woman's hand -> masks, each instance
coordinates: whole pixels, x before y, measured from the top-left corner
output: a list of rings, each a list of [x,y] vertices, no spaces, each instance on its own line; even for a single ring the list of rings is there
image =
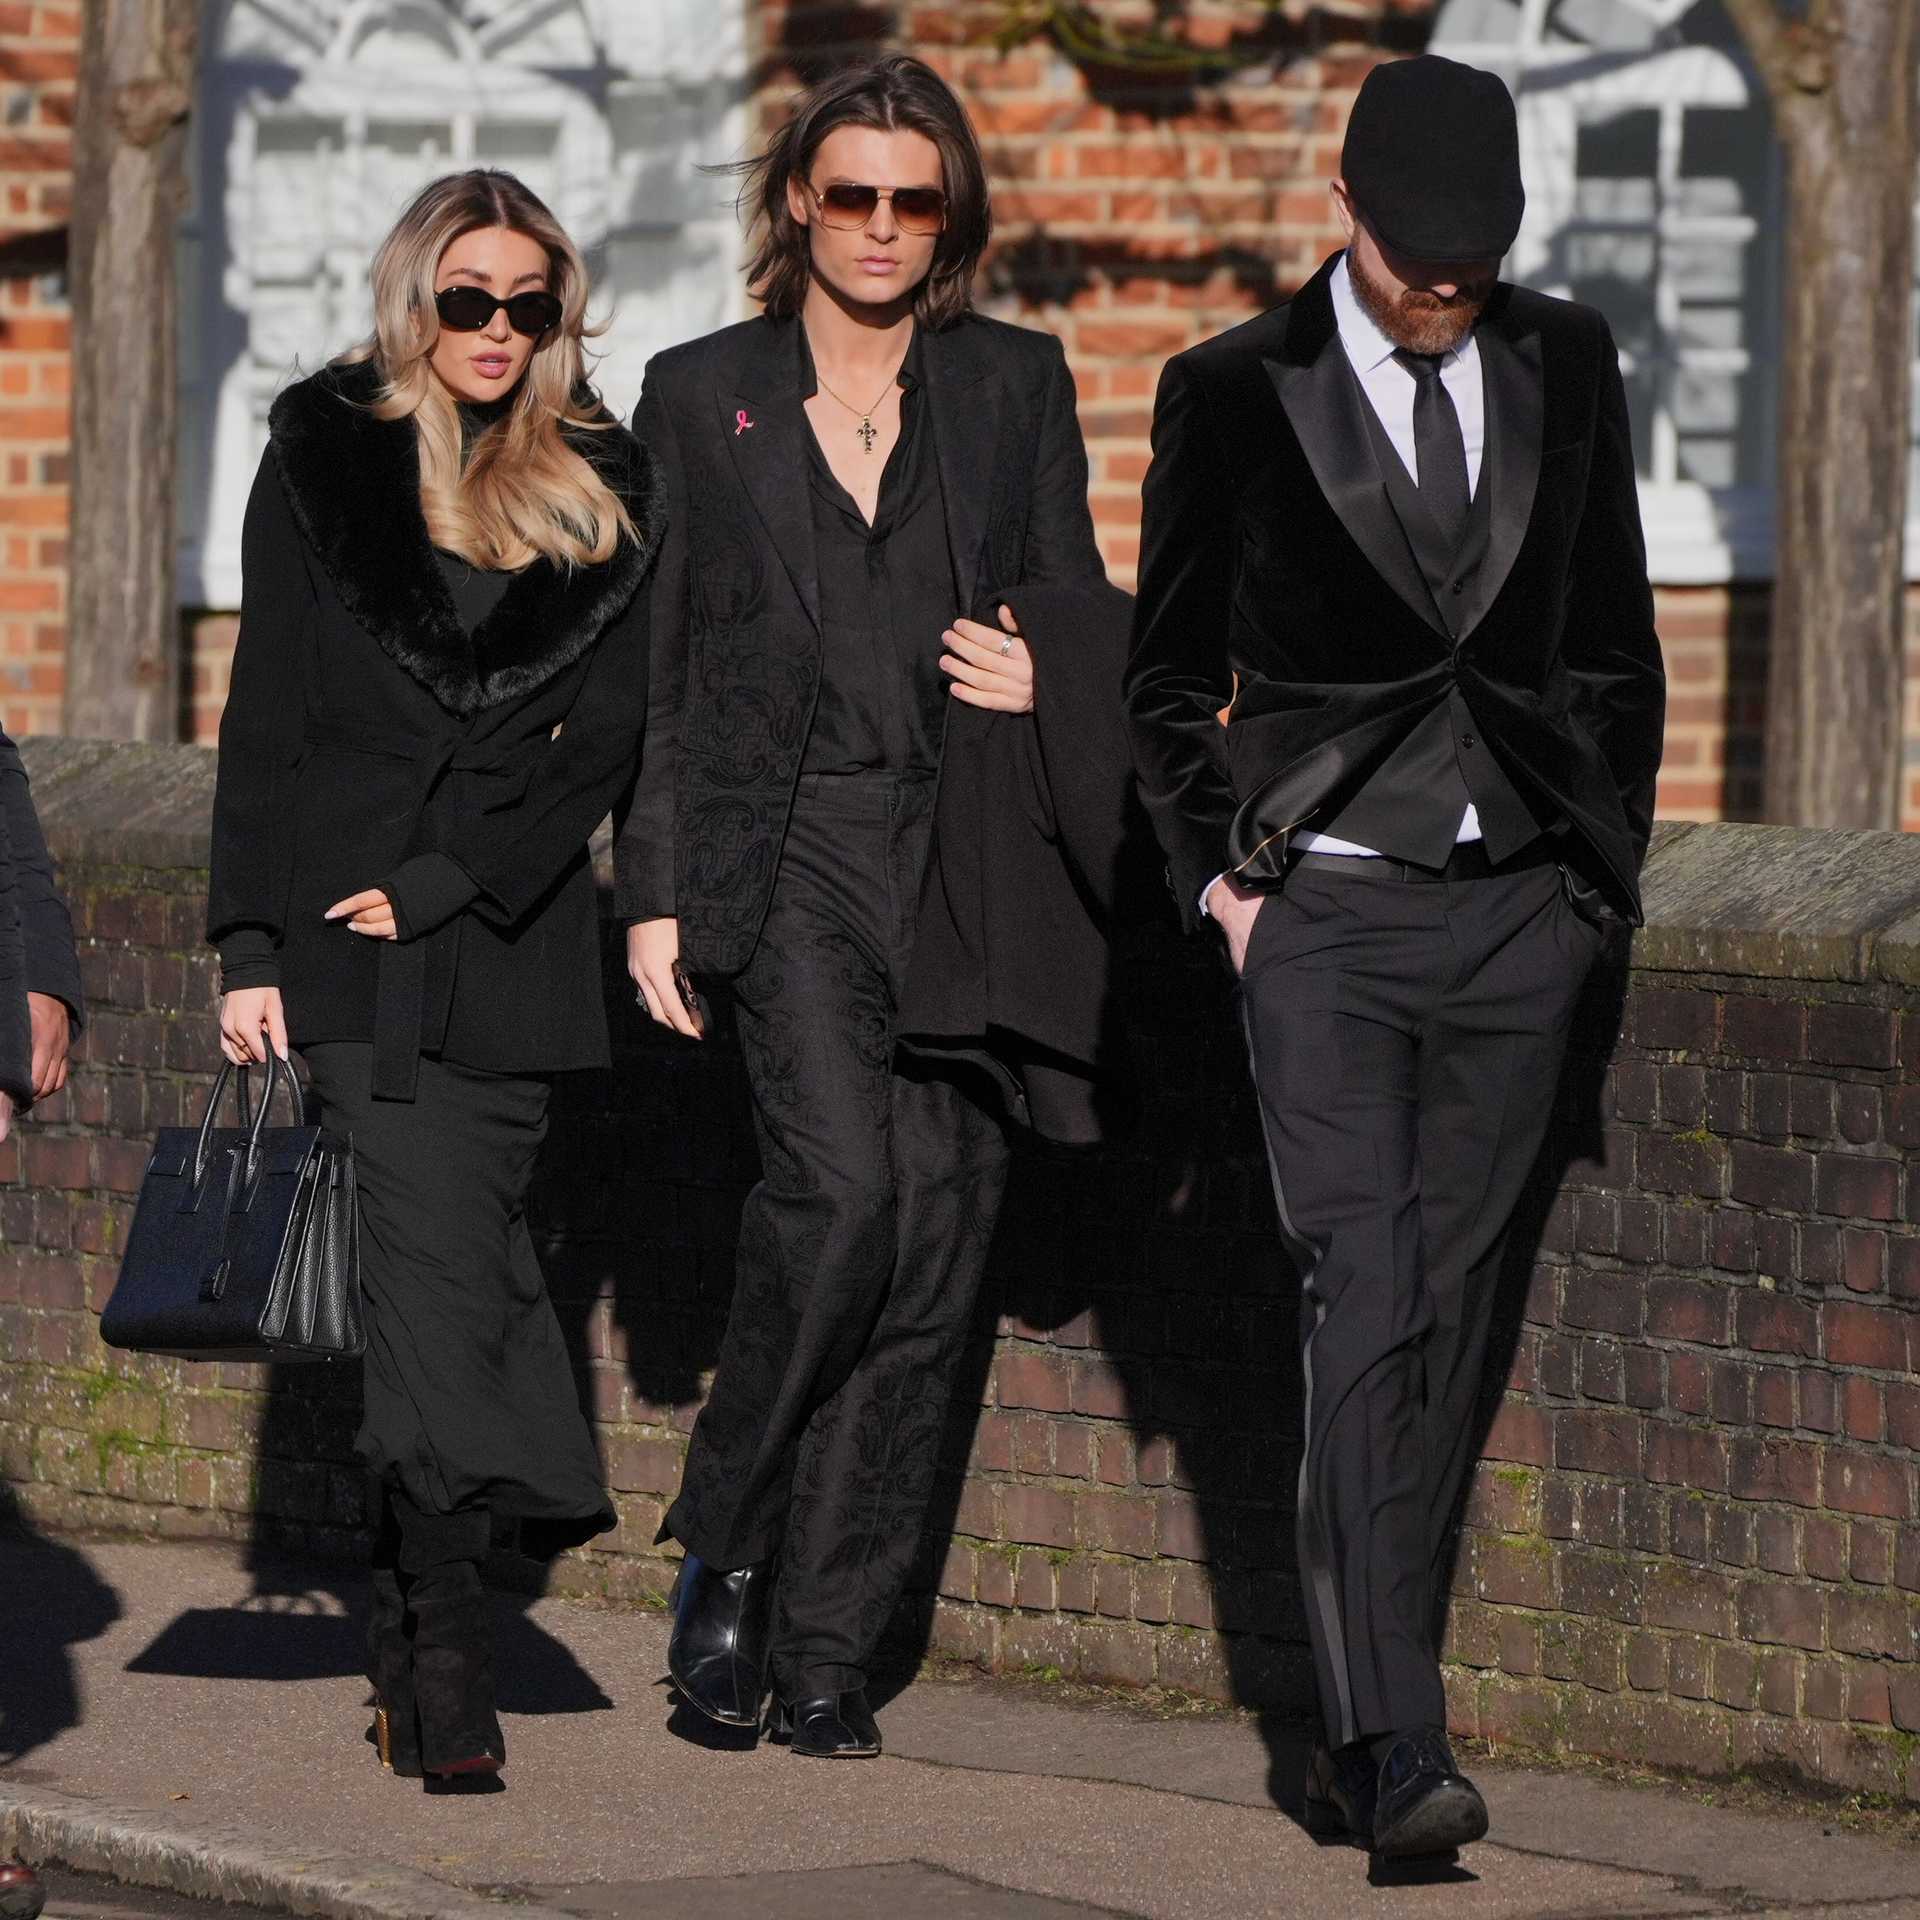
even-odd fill
[[[370,938],[397,939],[397,920],[391,902],[384,891],[372,889],[352,895],[329,908],[324,916],[327,921],[347,920],[348,930]]]
[[[269,1046],[283,1062],[288,1056],[288,1041],[282,997],[278,987],[236,989],[223,995],[220,1016],[221,1049],[228,1060],[238,1065],[266,1064]]]
[[[14,1111],[12,1096],[0,1090],[0,1143],[4,1143],[10,1134]]]
[[[948,650],[940,656],[939,665],[951,678],[951,695],[967,703],[992,710],[1014,713],[1030,713],[1034,706],[1034,675],[1032,658],[1011,610],[1003,604],[998,610],[1002,632],[968,619],[958,619],[941,636]]]
[[[630,926],[627,933],[628,972],[638,988],[640,1000],[655,1021],[687,1037],[697,1040],[704,1037],[692,1013],[682,1000],[676,973],[679,951],[677,918],[667,917],[639,921]]]

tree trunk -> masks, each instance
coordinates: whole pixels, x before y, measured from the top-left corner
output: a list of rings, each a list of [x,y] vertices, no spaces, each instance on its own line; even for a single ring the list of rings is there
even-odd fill
[[[1784,21],[1762,48],[1788,172],[1775,585],[1766,725],[1765,812],[1771,822],[1826,827],[1894,828],[1900,816],[1904,649],[1904,541],[1912,433],[1910,405],[1916,173],[1920,149],[1920,11],[1908,0],[1814,0],[1803,25]]]
[[[185,123],[190,108],[198,9],[195,0],[87,0],[76,108],[71,262],[73,317],[73,449],[66,727],[73,735],[171,741],[179,732],[179,645],[174,583],[178,361],[175,226],[185,193]]]

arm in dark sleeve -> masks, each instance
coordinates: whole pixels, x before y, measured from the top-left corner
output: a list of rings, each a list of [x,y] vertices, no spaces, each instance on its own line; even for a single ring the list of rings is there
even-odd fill
[[[208,934],[221,953],[223,989],[276,985],[292,859],[292,789],[304,733],[305,689],[302,655],[310,628],[311,588],[299,539],[270,448],[262,459],[247,506],[242,538],[243,602],[227,700],[221,720],[211,843]]]
[[[689,569],[685,471],[660,381],[653,367],[648,368],[634,430],[659,460],[667,491],[669,524],[662,549],[647,588],[651,619],[646,726],[637,779],[616,826],[614,912],[627,922],[675,915],[675,818],[680,726],[686,689],[689,639]]]
[[[1185,926],[1198,927],[1198,896],[1226,868],[1228,832],[1237,804],[1227,764],[1226,733],[1217,716],[1234,695],[1228,636],[1234,564],[1232,533],[1235,517],[1228,470],[1209,417],[1206,397],[1178,358],[1162,374],[1152,428],[1152,459],[1143,486],[1142,548],[1131,651],[1123,683],[1136,772],[1149,818],[1168,857],[1170,882]]]
[[[13,742],[0,731],[0,807],[5,813],[5,836],[24,967],[24,991],[54,997],[64,1003],[76,1028],[83,1022],[84,1001],[70,915],[56,888],[53,863],[33,804],[27,771]]]
[[[1075,388],[1062,346],[1050,339],[1050,365],[1045,389],[1024,555],[1024,579],[1028,584],[1105,578],[1105,569],[1096,543],[1088,496],[1088,459],[1077,417]]]
[[[565,723],[541,756],[521,805],[510,816],[513,831],[452,853],[416,855],[376,884],[394,904],[400,938],[419,937],[470,905],[485,918],[509,926],[524,918],[579,854],[630,783],[647,711],[648,597],[644,580],[626,610],[601,634]]]
[[[1599,344],[1600,382],[1593,455],[1583,516],[1575,537],[1567,589],[1563,652],[1572,680],[1572,717],[1599,744],[1617,785],[1638,855],[1644,857],[1653,818],[1656,778],[1664,740],[1665,682],[1642,530],[1625,393],[1613,338],[1603,325]]]

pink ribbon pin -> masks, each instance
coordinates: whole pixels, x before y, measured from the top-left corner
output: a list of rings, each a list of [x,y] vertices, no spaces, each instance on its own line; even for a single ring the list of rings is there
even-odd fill
[[[755,424],[743,409],[736,412],[736,437]]]

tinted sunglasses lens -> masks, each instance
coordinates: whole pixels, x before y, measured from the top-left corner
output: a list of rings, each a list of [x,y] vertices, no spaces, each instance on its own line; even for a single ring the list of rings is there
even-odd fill
[[[875,187],[846,183],[836,183],[821,191],[819,197],[821,217],[828,226],[853,227],[863,226],[872,216],[878,203],[878,191]]]
[[[945,205],[943,192],[930,188],[900,188],[893,191],[892,207],[897,223],[904,232],[922,236],[939,231],[944,221]]]
[[[458,287],[441,290],[436,296],[436,307],[442,326],[455,331],[477,331],[483,329],[491,320],[496,304],[492,296],[481,289],[468,287]]]
[[[558,325],[563,311],[558,297],[543,291],[530,291],[515,296],[505,304],[509,322],[516,333],[535,338]]]

